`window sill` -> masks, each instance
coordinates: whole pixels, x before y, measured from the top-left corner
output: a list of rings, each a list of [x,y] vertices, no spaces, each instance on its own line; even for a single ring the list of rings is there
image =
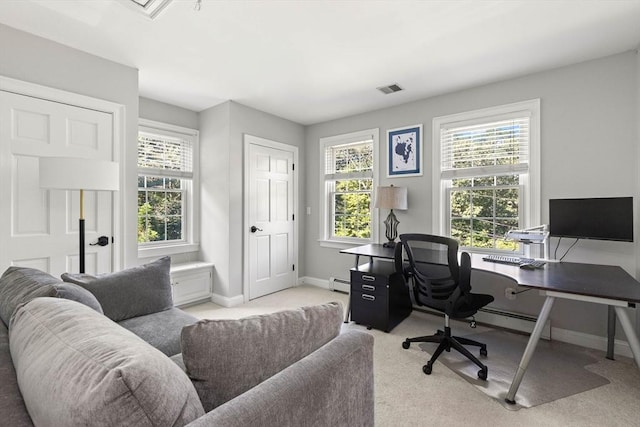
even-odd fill
[[[364,239],[359,241],[348,241],[326,240],[318,240],[321,247],[324,247],[340,249],[346,249],[369,244],[373,243],[373,241],[368,239]]]
[[[181,244],[164,245],[160,246],[142,247],[138,246],[138,257],[143,258],[158,257],[168,255],[172,255],[184,253],[197,252],[200,250],[200,245],[196,244],[180,243]]]

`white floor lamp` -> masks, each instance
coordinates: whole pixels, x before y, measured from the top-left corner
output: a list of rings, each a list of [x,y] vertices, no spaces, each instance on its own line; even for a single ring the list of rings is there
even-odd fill
[[[80,190],[79,243],[79,273],[85,273],[85,230],[84,207],[84,190],[97,191],[119,191],[119,165],[115,162],[91,159],[58,157],[40,157],[39,162],[39,179],[41,188],[64,190]]]

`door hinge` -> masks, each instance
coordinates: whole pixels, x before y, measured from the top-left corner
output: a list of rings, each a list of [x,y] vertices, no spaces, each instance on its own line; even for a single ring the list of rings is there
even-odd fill
[[[295,271],[295,264],[293,264],[292,267],[292,271]]]
[[[292,170],[295,170],[295,165],[296,164],[292,163]]]
[[[295,214],[292,214],[292,220],[295,220]]]

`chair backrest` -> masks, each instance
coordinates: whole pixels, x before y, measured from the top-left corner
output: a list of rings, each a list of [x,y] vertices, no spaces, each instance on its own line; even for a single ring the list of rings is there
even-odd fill
[[[471,261],[468,253],[462,253],[460,264],[458,260],[458,253],[459,245],[456,240],[448,237],[424,234],[401,234],[400,239],[403,250],[396,250],[396,266],[403,264],[405,273],[410,276],[414,282],[414,295],[417,303],[445,310],[444,302],[448,300],[448,306],[455,302],[451,299],[459,299],[470,292]]]

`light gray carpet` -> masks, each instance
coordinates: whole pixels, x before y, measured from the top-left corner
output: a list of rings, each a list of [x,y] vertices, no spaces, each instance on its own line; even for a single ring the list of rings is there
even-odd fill
[[[518,411],[507,410],[501,403],[472,386],[453,370],[438,362],[431,375],[424,375],[421,369],[430,356],[416,345],[405,351],[400,345],[405,338],[428,334],[443,326],[441,317],[415,311],[389,333],[368,329],[354,323],[344,324],[344,329],[364,331],[374,336],[375,421],[376,427],[470,426],[511,427],[533,427],[638,426],[640,421],[640,370],[631,358],[617,356],[615,362],[601,358],[587,369],[607,379],[611,383],[587,391]],[[200,318],[235,318],[330,301],[341,301],[346,308],[348,300],[347,295],[312,286],[300,286],[260,298],[236,307],[226,308],[210,303],[199,304],[186,310]],[[477,329],[470,329],[468,323],[452,321],[453,335],[477,334],[494,330],[478,325]],[[541,391],[551,386],[551,381],[541,384]],[[489,358],[494,358],[494,348],[488,347]]]
[[[501,330],[493,330],[485,332],[463,336],[487,344],[488,356],[479,358],[488,368],[489,375],[486,382],[477,378],[478,367],[456,351],[444,352],[434,364],[433,369],[442,368],[443,364],[487,395],[497,400],[508,409],[516,410],[524,407],[528,408],[587,391],[611,383],[607,379],[586,369],[588,365],[594,364],[604,357],[604,353],[578,346],[556,341],[540,340],[516,396],[516,405],[509,405],[504,400],[514,376],[528,340],[528,336]],[[438,346],[431,343],[421,343],[417,345],[429,354],[425,357],[426,361]],[[478,348],[468,347],[475,356],[479,354]]]

